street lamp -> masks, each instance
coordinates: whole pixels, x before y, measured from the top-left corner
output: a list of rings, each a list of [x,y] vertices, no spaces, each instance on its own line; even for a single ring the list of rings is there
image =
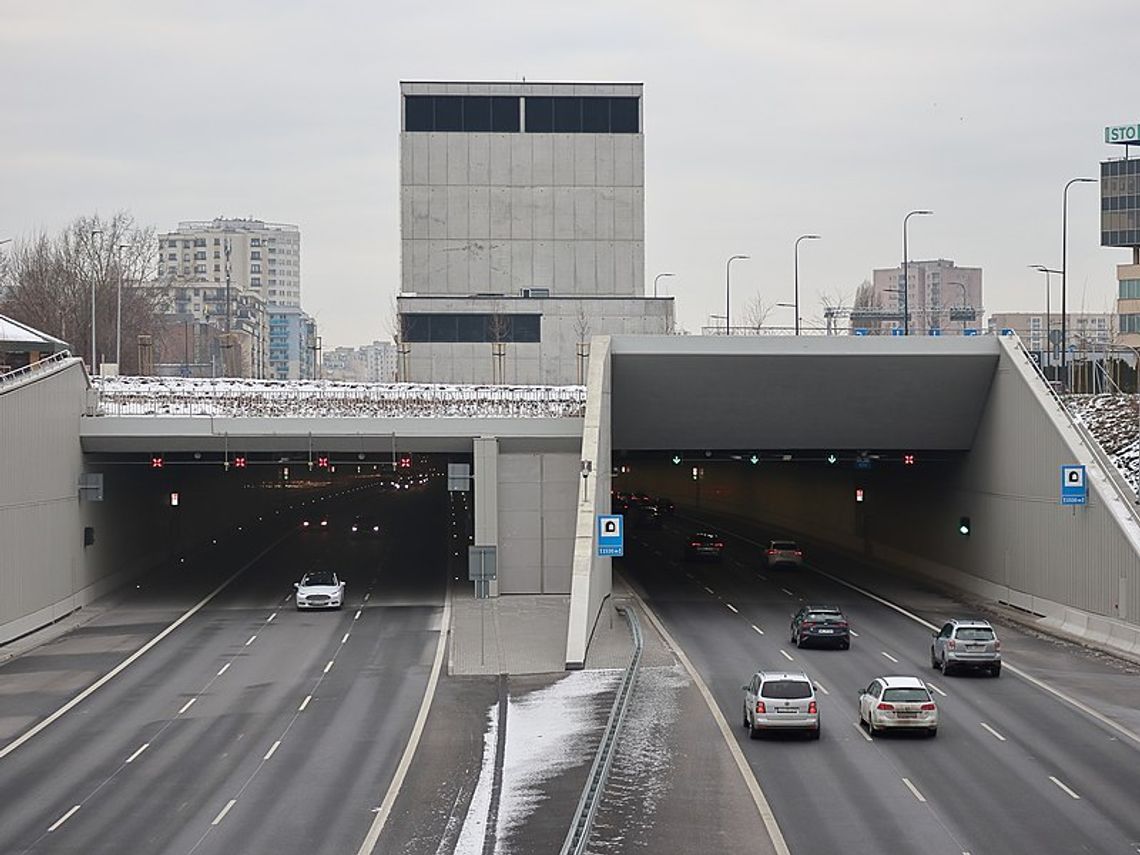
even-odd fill
[[[731,334],[730,317],[730,269],[732,261],[740,259],[749,259],[751,256],[743,255],[734,255],[729,258],[726,264],[726,310],[725,314],[726,336]]]
[[[92,275],[91,292],[91,373],[93,375],[98,373],[96,362],[97,356],[96,333],[96,277]],[[91,242],[93,246],[97,235],[102,235],[102,230],[98,229],[94,229],[90,231]]]
[[[795,321],[796,335],[800,333],[798,332],[800,318],[799,317],[799,308],[797,303],[779,302],[775,304],[778,307],[789,308],[793,308],[796,313]]]
[[[814,240],[821,239],[821,235],[811,234],[806,234],[798,237],[795,242],[794,249],[795,262],[794,265],[794,295],[795,317],[795,335],[800,335],[799,306],[799,287],[798,264],[798,248],[801,241],[806,240]]]
[[[660,273],[655,276],[653,286],[653,295],[655,299],[658,295],[658,280],[663,277],[672,277],[676,275],[675,273],[667,272],[663,273]]]
[[[908,223],[910,217],[917,215],[931,215],[935,212],[928,210],[912,210],[904,217],[903,228],[903,312],[904,336],[909,335],[909,311],[908,294],[909,290]]]
[[[1066,290],[1067,276],[1067,196],[1070,186],[1075,183],[1096,183],[1096,179],[1090,178],[1078,177],[1069,180],[1064,187],[1063,198],[1062,251],[1061,282],[1061,365],[1063,378],[1065,374],[1067,334],[1067,294]]]
[[[122,250],[129,247],[125,244],[120,244],[116,247],[117,251],[118,281],[117,292],[116,348],[116,370],[121,376],[121,336],[122,302],[123,269],[122,258]]]
[[[1053,348],[1053,343],[1051,337],[1051,310],[1050,306],[1051,274],[1061,274],[1060,270],[1052,269],[1040,264],[1029,265],[1030,268],[1046,274],[1046,335],[1045,361],[1047,368],[1051,361],[1051,357]]]

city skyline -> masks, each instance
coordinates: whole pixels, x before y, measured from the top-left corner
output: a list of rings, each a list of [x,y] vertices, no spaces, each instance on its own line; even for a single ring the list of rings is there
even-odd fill
[[[0,197],[0,239],[56,230],[78,215],[126,210],[161,233],[192,217],[249,216],[297,223],[306,236],[305,299],[329,347],[390,338],[390,309],[400,275],[398,106],[400,79],[644,81],[646,104],[646,287],[663,271],[663,292],[676,295],[678,324],[694,333],[723,308],[724,260],[736,253],[751,255],[732,269],[733,316],[758,293],[767,304],[791,301],[794,238],[807,232],[823,235],[799,249],[801,313],[809,324],[822,313],[821,294],[851,300],[860,281],[901,261],[902,217],[916,207],[936,212],[910,224],[910,258],[958,258],[986,270],[986,312],[1037,310],[1045,285],[1029,264],[1060,265],[1062,187],[1073,176],[1099,176],[1099,161],[1121,153],[1103,142],[1103,127],[1140,120],[1107,81],[1128,78],[1130,23],[1140,23],[1140,11],[1122,3],[965,4],[933,10],[886,3],[873,8],[763,9],[747,3],[722,3],[696,14],[679,4],[582,4],[556,26],[539,8],[500,2],[498,16],[456,7],[439,27],[430,9],[384,10],[346,1],[331,10],[208,5],[183,12],[118,1],[87,9],[49,2],[32,9],[5,4],[0,39],[0,73],[17,84],[0,92],[9,130],[0,141],[8,191]],[[1069,312],[1113,310],[1116,265],[1128,262],[1128,252],[1100,248],[1098,190],[1075,186],[1069,196]],[[208,33],[211,42],[189,76],[168,41]],[[211,122],[181,122],[186,105],[209,105]],[[425,28],[436,33],[429,49],[403,36]],[[776,307],[767,323],[790,327],[792,311]],[[88,84],[74,85],[80,70],[95,68]],[[224,10],[228,26],[220,29],[211,9]],[[1090,29],[1101,33],[1095,40],[1073,37]]]

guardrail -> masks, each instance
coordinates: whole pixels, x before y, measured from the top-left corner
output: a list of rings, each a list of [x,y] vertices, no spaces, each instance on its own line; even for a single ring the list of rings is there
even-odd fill
[[[20,383],[31,377],[50,369],[72,358],[70,351],[64,350],[50,355],[28,365],[0,374],[0,389]]]
[[[586,392],[581,386],[505,386],[337,383],[329,381],[199,380],[175,378],[93,378],[98,400],[94,416],[304,417],[380,417],[403,418],[428,417],[492,417],[559,418],[584,416]]]
[[[1040,365],[1034,360],[1019,337],[1015,337],[1017,348],[1044,384],[1048,392],[1098,463],[1135,522],[1140,526],[1140,498],[1091,432],[1072,411],[1043,372]]]
[[[574,815],[570,829],[560,851],[560,855],[584,855],[600,800],[604,791],[636,677],[643,648],[643,639],[637,614],[632,607],[618,607],[618,611],[625,616],[629,624],[634,643],[634,650],[629,665],[626,669],[613,704],[602,740]]]

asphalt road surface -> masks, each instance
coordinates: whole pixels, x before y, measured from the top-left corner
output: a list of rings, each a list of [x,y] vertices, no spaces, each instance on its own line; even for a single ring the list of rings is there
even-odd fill
[[[855,578],[875,587],[875,570],[835,554],[808,554],[804,570],[764,568],[758,543],[780,532],[746,531],[752,541],[728,535],[723,563],[685,564],[681,552],[690,532],[708,527],[676,516],[660,531],[630,531],[623,567],[709,686],[737,738],[793,852],[916,852],[936,854],[1042,852],[1136,853],[1140,844],[1140,811],[1136,811],[1140,746],[1133,740],[1010,671],[1020,662],[1050,663],[1088,691],[1087,702],[1135,691],[1137,679],[1084,653],[1002,626],[1006,667],[1000,679],[979,676],[944,677],[930,667],[930,631],[908,616],[827,576]],[[792,736],[775,736],[752,742],[742,726],[742,685],[759,668],[804,670],[821,685],[822,738],[818,742]],[[916,674],[932,684],[941,717],[937,738],[899,734],[871,739],[858,725],[857,694],[877,674]],[[850,650],[798,649],[790,642],[790,615],[804,603],[839,605],[846,611],[855,634]],[[955,614],[973,615],[970,609],[914,584],[909,593],[924,618],[933,623]]]
[[[181,573],[148,579],[139,600],[128,600],[76,631],[0,666],[0,683],[24,688],[0,694],[0,705],[29,713],[32,724],[76,692],[55,692],[70,681],[58,675],[98,673],[123,660],[133,644],[106,644],[107,639],[151,637],[202,599],[217,583],[248,563],[230,584],[147,652],[45,729],[0,759],[0,853],[350,853],[359,847],[391,780],[424,693],[440,629],[445,584],[442,492],[423,489],[396,495],[367,490],[306,509],[329,517],[328,530],[299,532],[294,519],[243,535],[251,540],[213,556],[194,558]],[[342,611],[297,612],[292,605],[293,582],[314,565],[333,568],[347,580],[346,603]],[[348,530],[352,515],[364,506],[375,509],[383,529],[379,535],[353,538]],[[156,616],[152,624],[134,622],[143,611]]]

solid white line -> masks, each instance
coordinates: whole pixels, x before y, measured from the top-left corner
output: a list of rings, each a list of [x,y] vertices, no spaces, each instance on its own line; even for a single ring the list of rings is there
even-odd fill
[[[0,750],[0,760],[9,754],[52,724],[136,661],[200,610],[258,560],[289,535],[284,535],[244,565],[185,613],[133,654],[105,675],[57,710]]]
[[[362,610],[359,610],[355,613],[354,617],[354,621],[359,619],[362,613]]]
[[[342,645],[346,643],[349,637],[350,633],[346,632],[343,637],[341,643]]]
[[[125,763],[130,764],[149,747],[149,743],[144,743],[141,747],[136,750],[132,755],[126,759]]]
[[[764,631],[760,628],[754,624],[753,623],[752,628],[757,634],[764,635]]]
[[[445,599],[440,633],[430,675],[415,723],[390,785],[380,805],[373,823],[359,849],[357,855],[371,855],[390,814],[408,771],[420,740],[436,689],[450,631],[451,603],[451,594],[449,589]]]
[[[245,646],[250,646],[254,641],[257,637],[256,633],[255,635],[251,636],[247,642],[246,641]]]
[[[303,701],[298,709],[298,712],[305,710],[312,698],[311,694],[306,696],[306,697]]]
[[[781,588],[781,592],[782,590],[786,595],[791,596],[795,596],[793,592],[785,588]]]
[[[758,579],[761,581],[767,581],[767,577],[763,575],[758,574]]]
[[[229,668],[231,663],[227,663],[218,671],[216,676],[220,676],[224,674]]]
[[[904,777],[901,780],[912,793],[919,802],[925,803],[926,799],[916,787],[912,783],[908,778]]]
[[[64,814],[64,815],[48,828],[48,832],[53,832],[75,813],[82,806],[77,804]]]
[[[700,691],[713,717],[745,783],[764,824],[777,855],[791,855],[775,816],[730,727],[706,683],[683,650],[672,637],[659,619],[635,590],[630,590],[631,595],[681,662]],[[358,855],[366,855],[363,849]]]
[[[934,684],[930,683],[926,683],[927,687],[931,690],[944,697],[948,697],[947,693]]]
[[[864,731],[861,721],[856,721],[852,723],[855,728],[864,739],[868,742],[872,742],[873,740],[871,736]]]
[[[733,612],[734,613],[739,613],[737,609],[730,603],[726,603],[727,608]]]
[[[881,651],[881,655],[882,655],[893,663],[897,664],[900,661],[885,651]]]
[[[859,637],[858,633],[852,630],[849,630],[849,634],[853,637]]]
[[[785,650],[781,649],[780,648],[780,653],[789,661],[794,661],[793,657],[788,654]]]
[[[980,724],[983,728],[989,732],[999,740],[1005,742],[1006,738],[985,722],[980,722]]]
[[[715,591],[714,590],[707,586],[703,586],[706,591],[711,595],[715,595]]]
[[[333,666],[333,662],[334,661],[330,660],[325,667],[323,673],[326,674],[330,671]]]
[[[236,802],[236,799],[231,799],[225,806],[211,823],[214,827],[218,825],[226,815]]]
[[[269,760],[273,755],[281,743],[281,740],[276,740],[273,744],[264,757],[263,760]]]
[[[187,711],[195,702],[197,698],[192,698],[186,702],[182,708],[178,711],[178,715],[181,715]]]
[[[266,622],[268,623],[273,621],[277,615],[276,611],[268,617]]]
[[[1079,800],[1081,797],[1075,792],[1054,776],[1049,776],[1049,779],[1067,794],[1075,800]]]

